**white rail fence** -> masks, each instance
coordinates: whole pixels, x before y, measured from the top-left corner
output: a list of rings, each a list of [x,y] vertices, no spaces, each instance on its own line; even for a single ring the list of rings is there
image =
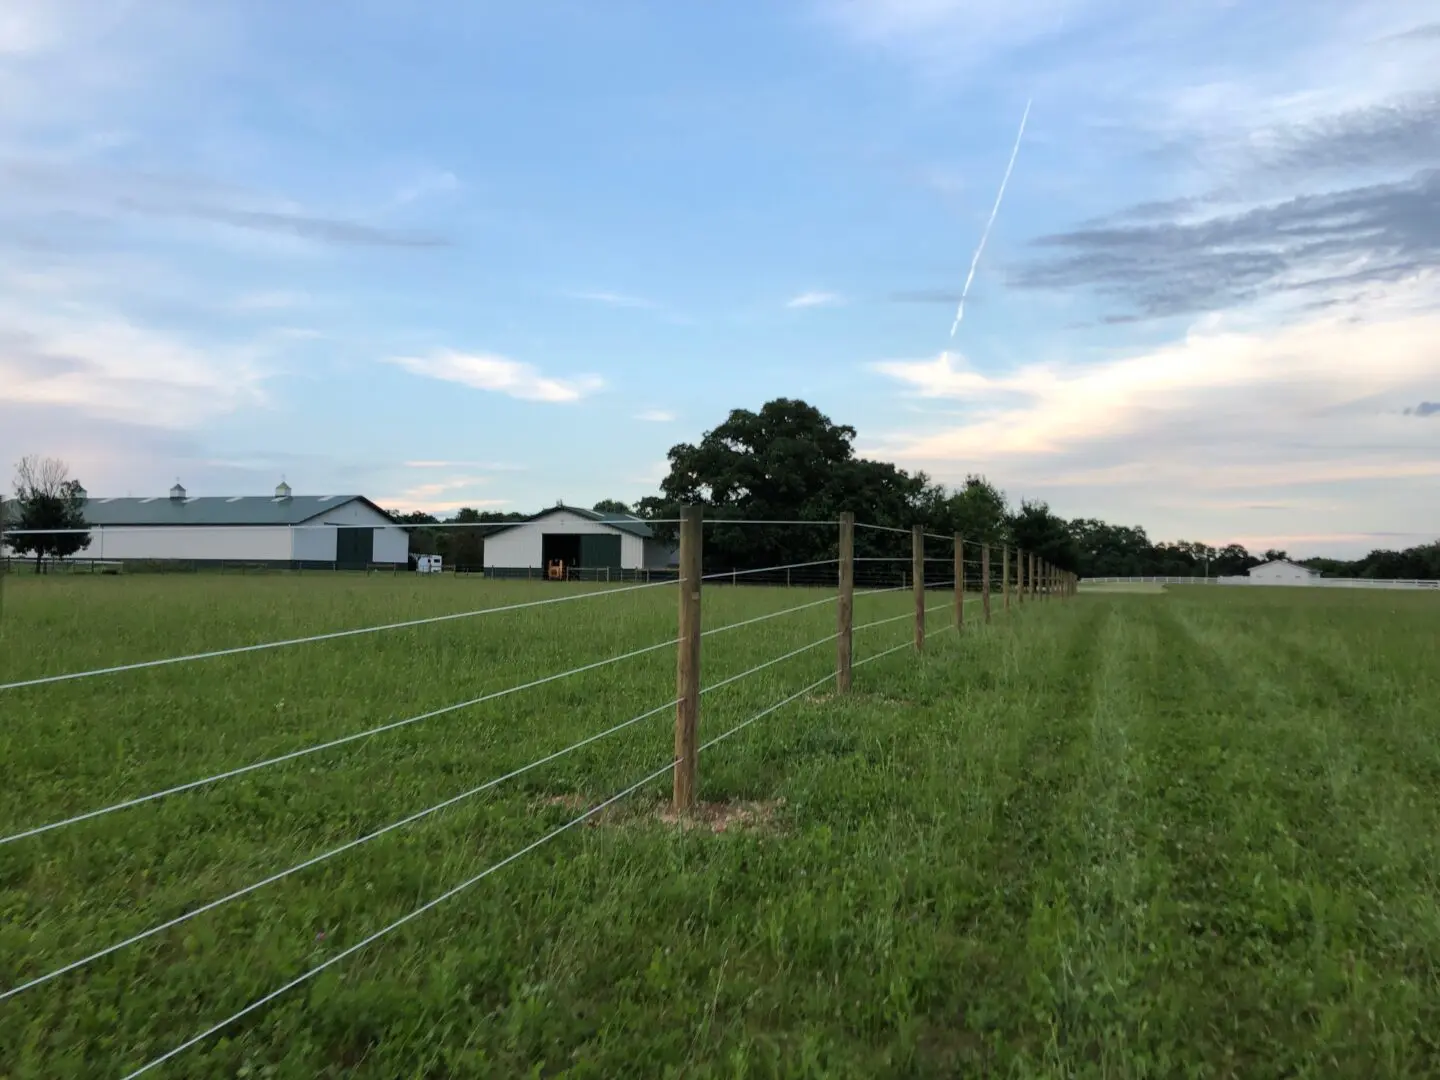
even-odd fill
[[[1440,589],[1440,580],[1411,579],[1319,578],[1291,581],[1272,581],[1235,576],[1209,577],[1161,576],[1134,576],[1130,577],[1088,577],[1081,580],[1081,587],[1100,584],[1225,585],[1341,588],[1358,589]]]

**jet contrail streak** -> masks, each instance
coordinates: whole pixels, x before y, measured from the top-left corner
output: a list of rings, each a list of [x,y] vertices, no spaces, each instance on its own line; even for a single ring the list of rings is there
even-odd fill
[[[1016,161],[1033,99],[1027,102],[1012,151],[995,201],[975,252],[966,278],[955,317],[949,336],[953,338],[963,318],[965,301],[974,278],[977,266],[995,221]]]

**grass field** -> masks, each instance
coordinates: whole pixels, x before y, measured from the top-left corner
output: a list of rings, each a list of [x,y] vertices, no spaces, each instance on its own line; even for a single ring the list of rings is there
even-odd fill
[[[589,826],[571,830],[149,1074],[173,1077],[787,1076],[1423,1076],[1440,1072],[1440,743],[1436,736],[1440,607],[1435,596],[1174,588],[1161,595],[1095,595],[1015,611],[986,630],[935,634],[923,658],[904,650],[858,670],[850,700],[821,691],[759,721],[701,757],[702,797],[745,811],[728,829],[678,828],[661,815],[669,779],[657,779]],[[0,848],[0,992],[657,705],[674,696],[669,649]],[[374,635],[0,693],[0,835],[663,640],[674,633],[674,592],[667,587]],[[665,764],[672,750],[665,714],[0,1004],[0,1074],[16,1077],[119,1077]],[[557,594],[537,586],[313,576],[300,579],[13,579],[0,629],[0,681]],[[824,606],[705,639],[706,685],[833,631],[834,607]],[[828,645],[705,696],[702,737],[714,735],[824,675],[834,661]],[[707,628],[819,597],[802,589],[710,589]],[[903,620],[856,637],[860,658],[906,640]],[[904,612],[908,596],[858,599],[857,622]],[[933,629],[950,621],[942,595]]]

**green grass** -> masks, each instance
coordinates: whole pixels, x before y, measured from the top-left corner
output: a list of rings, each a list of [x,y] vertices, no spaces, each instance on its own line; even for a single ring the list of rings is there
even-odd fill
[[[658,779],[598,822],[559,837],[151,1074],[172,1077],[786,1076],[1424,1076],[1440,1071],[1440,741],[1436,737],[1438,603],[1429,595],[1175,588],[1163,596],[1095,595],[1021,610],[860,668],[849,700],[818,691],[711,749],[700,760],[703,799],[765,804],[769,815],[752,827],[679,829],[660,817],[669,781]],[[10,986],[424,807],[671,698],[673,655],[656,653],[0,849],[0,987]],[[0,693],[0,834],[666,639],[674,632],[675,592],[662,588],[269,652]],[[673,747],[663,715],[0,1005],[0,1076],[113,1077],[132,1069],[664,764]],[[300,578],[11,580],[0,635],[0,680],[556,595],[558,586],[318,576]],[[826,606],[705,639],[707,685],[832,631],[835,609]],[[703,735],[713,735],[825,674],[834,657],[827,645],[704,698]],[[709,589],[707,628],[819,597],[803,589]],[[903,620],[857,638],[861,658],[906,639]],[[857,621],[904,612],[907,595],[859,599]]]

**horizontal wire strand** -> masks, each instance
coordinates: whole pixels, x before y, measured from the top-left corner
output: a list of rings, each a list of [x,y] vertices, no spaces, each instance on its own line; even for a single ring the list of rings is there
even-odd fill
[[[376,931],[175,1047],[126,1075],[122,1080],[133,1080],[213,1035],[390,933],[558,836],[627,797],[647,784],[673,770],[678,762],[673,760],[640,780],[534,841]],[[715,745],[765,716],[770,715],[833,678],[832,673],[805,688],[770,706],[699,747],[696,754]],[[859,667],[897,651],[905,646],[900,646],[855,662],[851,667]]]
[[[675,645],[678,639],[673,639],[477,697],[414,716],[242,766],[40,826],[0,838],[0,846],[177,794],[352,742],[371,737],[425,720],[474,706]]]
[[[435,907],[456,895],[472,887],[480,881],[638,790],[645,785],[673,770],[676,762],[672,761],[634,784],[551,831],[536,840],[364,938],[251,1003],[235,1013],[126,1075],[122,1080],[134,1080],[246,1016]]]
[[[532,608],[626,593],[677,584],[677,578],[661,581],[592,591],[463,612],[282,640],[235,647],[50,676],[41,677],[0,684],[0,692],[17,689],[197,661],[371,634]]]
[[[702,575],[701,580],[706,581],[790,570],[836,565],[841,561],[837,558],[746,570],[739,570],[719,571],[708,574]]]
[[[599,661],[414,716],[212,775],[9,835],[0,837],[0,846],[194,789],[273,765],[280,764],[317,752],[367,738],[455,711],[480,705],[506,696],[653,652],[677,644],[676,638]],[[828,597],[823,600],[799,605],[776,612],[703,631],[702,638],[833,602],[838,598]],[[870,595],[863,592],[856,596]]]
[[[269,885],[424,818],[569,754],[673,707],[677,702],[671,701],[595,734],[425,809],[293,866],[68,964],[0,993],[1,1002],[183,923]],[[728,686],[840,637],[838,631],[699,690],[703,695]],[[796,606],[761,618],[772,618],[834,601],[828,597],[825,601]],[[913,611],[900,616],[852,627],[861,630],[912,617]],[[705,632],[712,634],[739,628],[762,620],[747,620]],[[835,674],[828,673],[816,685],[831,680]]]
[[[437,804],[273,875],[53,971],[0,993],[2,1001],[155,935],[291,875],[421,819],[611,735],[671,708],[677,702],[671,701],[623,722]],[[835,639],[838,632],[701,689],[702,695],[732,684]],[[714,629],[705,633],[713,634],[738,628],[761,620],[747,620]],[[762,617],[772,618],[818,605],[806,604]]]
[[[514,778],[670,709],[678,702],[671,701],[620,723],[452,797],[281,871],[93,953],[0,993],[1,1002],[156,935],[292,875],[438,812]]]
[[[133,671],[352,637],[533,608],[678,584],[679,577],[650,582],[494,607],[301,637],[228,648],[10,682],[0,684],[0,692]],[[703,576],[701,580],[714,580],[839,564],[839,559],[832,559],[773,566],[755,569],[719,572]]]

